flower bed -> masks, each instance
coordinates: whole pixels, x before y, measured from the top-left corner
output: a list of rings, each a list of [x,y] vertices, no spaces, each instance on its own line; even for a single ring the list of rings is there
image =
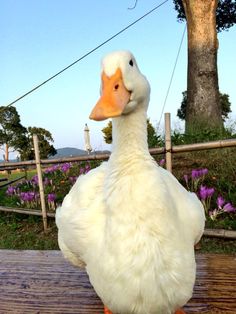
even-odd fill
[[[236,220],[235,222],[236,214],[236,208],[231,202],[227,200],[227,194],[223,197],[221,192],[214,187],[206,185],[205,181],[210,182],[208,177],[209,173],[208,169],[204,168],[205,169],[196,169],[192,170],[190,174],[185,174],[183,177],[183,183],[188,190],[196,193],[198,197],[201,201],[204,207],[207,220],[207,227],[227,228],[236,230]]]
[[[96,163],[83,162],[81,163],[65,163],[61,165],[58,164],[47,168],[43,171],[43,180],[44,190],[47,208],[48,211],[54,211],[62,202],[64,197],[70,190],[76,181],[79,175],[85,174],[92,168],[96,166]],[[40,210],[41,208],[39,190],[38,180],[38,176],[34,175],[31,180],[25,180],[15,185],[8,186],[6,193],[9,198],[14,202],[16,206],[25,208],[36,209]]]
[[[207,219],[207,227],[214,228],[223,228],[236,230],[236,208],[231,202],[227,200],[227,196],[216,189],[218,188],[210,185],[212,181],[208,169],[204,168],[202,169],[194,169],[189,173],[184,175],[181,183],[190,191],[195,192],[201,201],[204,207]],[[76,181],[79,176],[87,173],[92,168],[98,166],[98,162],[67,163],[55,165],[45,169],[43,172],[43,180],[46,202],[48,211],[55,211],[57,207],[61,204],[64,198]],[[8,197],[13,201],[16,206],[21,207],[41,210],[39,193],[38,178],[36,174],[31,180],[25,180],[18,184],[9,186],[6,192]],[[159,163],[160,167],[164,165],[165,161],[162,159]]]

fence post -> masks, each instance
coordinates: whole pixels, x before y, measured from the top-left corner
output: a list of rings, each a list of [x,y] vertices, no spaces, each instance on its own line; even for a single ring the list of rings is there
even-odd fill
[[[43,184],[42,173],[39,148],[38,142],[38,138],[37,135],[34,134],[33,136],[33,140],[35,156],[36,166],[38,178],[39,190],[41,203],[42,215],[44,230],[46,233],[47,229],[47,214],[46,210],[45,197]]]
[[[171,126],[170,117],[170,113],[165,113],[165,141],[166,159],[166,169],[170,172],[172,172],[172,160],[171,151],[172,147],[171,140]]]

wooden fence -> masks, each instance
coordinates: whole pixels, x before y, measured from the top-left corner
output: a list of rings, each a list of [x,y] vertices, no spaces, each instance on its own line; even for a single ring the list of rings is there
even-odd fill
[[[12,208],[0,206],[0,211],[14,212],[27,214],[38,215],[42,216],[43,220],[44,230],[47,231],[47,217],[53,217],[56,215],[53,213],[48,213],[46,210],[44,190],[42,176],[42,166],[47,165],[63,163],[68,162],[89,161],[94,160],[107,160],[111,154],[93,154],[81,156],[60,158],[54,159],[40,159],[40,154],[38,146],[38,140],[36,134],[33,137],[35,156],[35,160],[26,161],[20,162],[6,162],[0,163],[0,171],[19,168],[32,166],[37,168],[37,172],[39,181],[39,188],[41,204],[41,212],[32,209],[28,210],[23,208]],[[236,139],[231,139],[214,141],[205,143],[201,143],[184,145],[172,146],[171,139],[171,131],[170,114],[166,112],[165,117],[165,146],[158,148],[152,148],[149,150],[151,155],[155,156],[161,154],[165,154],[166,160],[166,169],[171,172],[172,170],[172,154],[205,150],[224,148],[236,147]],[[224,237],[226,237],[226,233],[224,231]]]

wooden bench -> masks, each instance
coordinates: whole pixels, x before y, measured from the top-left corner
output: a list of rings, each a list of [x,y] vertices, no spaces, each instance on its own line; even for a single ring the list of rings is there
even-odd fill
[[[64,259],[59,251],[28,251],[0,250],[0,272],[1,276],[0,285],[0,313],[5,314],[11,313],[24,314],[48,313],[75,314],[79,313],[84,314],[99,314],[103,313],[103,306],[90,284],[87,276],[84,271],[72,266]],[[205,254],[197,254],[197,278],[195,287],[193,297],[184,308],[187,314],[194,313],[207,313],[211,314],[220,313],[224,314],[231,313],[236,313],[236,256]]]

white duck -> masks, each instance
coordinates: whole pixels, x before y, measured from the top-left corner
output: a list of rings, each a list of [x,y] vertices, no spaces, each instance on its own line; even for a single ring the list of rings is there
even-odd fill
[[[203,232],[205,219],[204,210],[196,195],[185,190],[172,174],[157,165],[149,153],[147,143],[146,112],[148,107],[150,91],[149,83],[139,70],[132,54],[126,51],[118,51],[107,55],[102,62],[102,95],[89,117],[95,120],[102,120],[113,117],[113,151],[109,160],[87,174],[79,178],[57,211],[56,220],[59,232],[59,245],[65,257],[78,266],[84,265],[95,290],[104,303],[113,313],[126,314],[161,314],[184,313],[179,309],[191,298],[195,277],[195,269],[194,244],[198,242]]]

